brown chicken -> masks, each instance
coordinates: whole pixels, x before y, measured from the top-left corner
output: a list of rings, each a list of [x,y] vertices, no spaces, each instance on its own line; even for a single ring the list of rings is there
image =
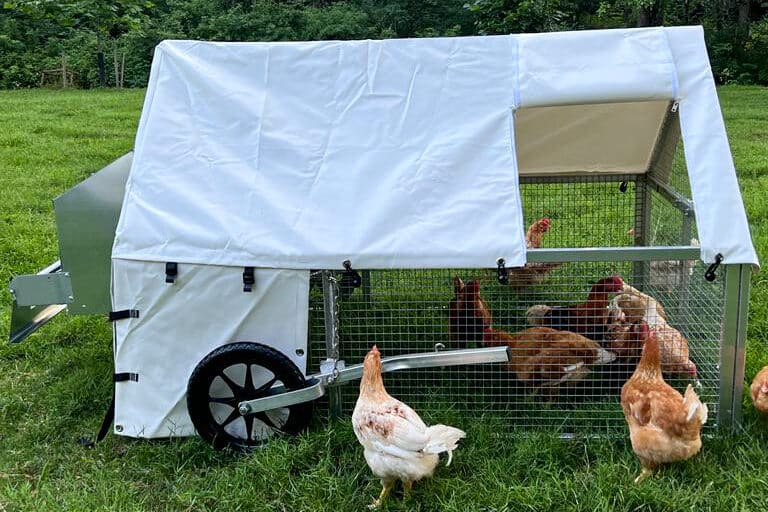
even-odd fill
[[[756,409],[764,414],[768,414],[768,365],[757,373],[751,384],[750,389],[751,397]]]
[[[602,349],[597,343],[577,334],[544,327],[535,327],[513,334],[492,327],[492,315],[481,295],[478,281],[469,281],[466,285],[456,276],[454,282],[456,296],[451,302],[449,323],[450,337],[455,340],[469,340],[481,342],[486,346],[507,346],[511,348],[511,361],[505,365],[520,380],[528,384],[539,386],[543,385],[552,386],[568,381],[578,380],[589,373],[588,365],[611,362],[616,357],[611,353]]]
[[[631,323],[622,317],[621,319],[616,319],[610,322],[607,328],[604,345],[607,349],[616,354],[617,358],[617,367],[621,366],[624,368],[617,368],[617,372],[622,369],[628,371],[627,376],[632,373],[641,355],[643,344],[638,323]]]
[[[596,341],[603,341],[609,318],[609,294],[620,292],[624,284],[620,276],[611,276],[597,281],[591,288],[586,302],[572,306],[561,306],[535,305],[528,309],[526,316],[529,324],[535,326],[543,326],[577,333]]]
[[[526,264],[522,267],[512,267],[507,270],[508,282],[509,286],[519,289],[541,283],[549,272],[561,265],[561,263],[532,262]],[[531,224],[526,233],[526,247],[529,249],[536,249],[541,247],[544,234],[549,231],[551,224],[549,218],[544,217]]]
[[[660,465],[688,459],[700,451],[702,444],[700,433],[702,425],[706,423],[708,411],[706,404],[702,403],[690,384],[682,395],[664,381],[661,370],[661,357],[658,339],[643,322],[640,326],[641,337],[645,340],[641,358],[634,373],[621,389],[621,404],[625,418],[629,427],[631,444],[641,463],[642,471],[634,482],[639,483],[650,475]]]
[[[491,325],[491,316],[483,300],[475,300],[479,295],[479,282],[472,280],[466,284],[456,275],[453,279],[454,287],[454,298],[449,301],[449,339],[456,348],[467,348],[469,343],[479,343],[483,341],[485,327]]]
[[[676,329],[667,322],[667,316],[662,305],[652,297],[628,285],[624,285],[622,293],[617,295],[613,300],[610,307],[611,311],[620,310],[628,323],[633,324],[646,322],[660,343],[662,369],[665,373],[689,377],[693,379],[697,379],[697,367],[689,357],[688,340]]]
[[[352,415],[353,430],[364,451],[365,460],[375,476],[380,479],[382,486],[381,494],[368,508],[376,508],[387,496],[398,480],[402,481],[406,492],[410,492],[413,482],[432,476],[439,461],[439,453],[448,452],[448,466],[459,441],[466,433],[456,428],[444,425],[427,426],[412,408],[389,395],[384,387],[381,371],[381,356],[375,345],[365,358],[359,396]]]

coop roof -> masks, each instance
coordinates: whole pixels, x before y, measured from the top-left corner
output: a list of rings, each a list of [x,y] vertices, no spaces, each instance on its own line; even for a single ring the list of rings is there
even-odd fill
[[[512,266],[526,262],[518,175],[642,174],[653,171],[671,111],[678,111],[704,261],[722,252],[726,263],[756,263],[700,26],[480,37],[283,43],[211,43],[166,40],[157,47],[135,146],[135,154],[113,252],[115,258],[286,268],[338,268],[346,258],[359,268],[489,267],[501,256]]]

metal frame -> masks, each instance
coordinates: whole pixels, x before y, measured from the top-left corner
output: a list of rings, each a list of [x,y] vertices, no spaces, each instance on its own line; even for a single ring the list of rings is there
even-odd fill
[[[718,412],[718,422],[721,427],[735,431],[740,427],[742,416],[742,400],[744,384],[745,356],[751,270],[750,265],[724,265],[725,275],[725,306],[723,328],[721,340],[720,369],[720,406]]]
[[[674,157],[674,149],[677,145],[680,134],[676,102],[670,102],[663,119],[645,172],[635,185],[635,246],[647,246],[650,241],[650,232],[652,201],[651,190],[656,189],[678,209],[677,198],[684,201],[680,204],[686,204],[685,199],[659,180],[654,179],[654,174],[658,174],[667,179],[671,173]],[[637,262],[633,265],[633,273],[644,282],[646,275],[649,270],[645,264]],[[683,241],[684,245],[690,241]]]
[[[300,390],[285,392],[283,386],[277,386],[271,389],[273,396],[240,402],[238,408],[241,415],[254,413],[281,408],[319,398],[341,384],[362,378],[363,372],[363,362],[331,373],[320,373],[307,378],[311,385]],[[428,353],[411,354],[382,358],[382,373],[403,370],[500,362],[508,362],[510,356],[507,347],[495,347],[491,348],[469,349]]]
[[[527,251],[528,262],[610,262],[627,261],[640,262],[658,260],[683,259],[698,259],[700,255],[700,248],[693,246],[681,246],[668,247],[664,246],[652,247],[623,247],[552,249],[532,249]]]
[[[519,177],[519,182],[521,185],[540,184],[584,183],[585,175],[529,175]],[[605,174],[602,173],[586,177],[599,179],[600,182],[609,182],[613,181],[618,183],[623,182],[633,182],[642,179],[643,174]]]
[[[344,361],[339,360],[339,346],[340,342],[338,331],[339,327],[338,312],[338,283],[332,272],[325,270],[322,274],[322,279],[324,310],[325,340],[326,358],[320,365],[322,375],[330,375],[333,380],[344,367]],[[329,398],[329,410],[331,417],[340,417],[342,407],[341,396],[336,388],[332,388],[328,394]]]

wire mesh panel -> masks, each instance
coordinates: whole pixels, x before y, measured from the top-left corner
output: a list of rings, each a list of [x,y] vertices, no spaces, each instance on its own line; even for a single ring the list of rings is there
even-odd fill
[[[594,283],[605,277],[620,275],[626,283],[641,289],[662,304],[667,323],[677,336],[662,343],[666,381],[681,391],[689,382],[699,384],[697,391],[710,408],[713,427],[717,415],[719,379],[718,370],[723,294],[721,284],[704,281],[704,267],[685,261],[673,268],[689,271],[688,287],[653,287],[650,281],[664,283],[670,267],[651,264],[645,283],[632,274],[632,262],[596,263],[566,263],[553,268],[542,283],[521,288],[499,284],[494,270],[414,270],[370,272],[370,292],[357,289],[339,301],[341,356],[349,365],[360,362],[375,342],[385,357],[399,354],[509,344],[512,354],[511,364],[491,364],[394,372],[384,376],[388,392],[422,411],[454,409],[471,417],[481,414],[497,416],[512,427],[544,427],[564,433],[607,432],[625,424],[619,404],[620,388],[634,370],[642,343],[632,331],[630,319],[611,318],[608,306],[616,294],[588,296]],[[545,338],[529,330],[534,324],[547,325],[581,332],[584,336],[570,333],[557,339]],[[323,354],[324,344],[320,315],[315,315],[312,344],[314,352]],[[356,385],[342,388],[344,411],[350,412],[358,395]],[[536,305],[548,305],[559,314],[536,319]],[[456,302],[458,296],[467,303],[457,315]],[[599,323],[596,315],[605,313],[605,322]]]
[[[524,177],[519,181],[526,227],[541,218],[549,218],[553,227],[543,240],[541,247],[616,247],[634,245],[634,238],[630,232],[637,224],[635,207],[636,175],[604,175],[576,177]]]

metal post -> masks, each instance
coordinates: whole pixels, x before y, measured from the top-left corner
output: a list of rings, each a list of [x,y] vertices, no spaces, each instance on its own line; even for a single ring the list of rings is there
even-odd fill
[[[743,413],[741,408],[744,380],[745,352],[751,269],[749,265],[734,265],[724,265],[725,275],[725,307],[721,340],[720,363],[720,407],[718,417],[719,427],[733,430],[739,429]]]
[[[651,191],[647,183],[648,178],[644,175],[636,177],[635,186],[635,246],[648,246],[650,241],[651,203]],[[648,276],[647,276],[649,264],[642,261],[635,261],[633,264],[633,275],[636,287],[641,290],[644,290]]]
[[[322,277],[324,312],[326,357],[326,360],[321,364],[321,368],[325,367],[338,368],[340,349],[338,310],[338,284],[332,272],[327,270],[322,272]],[[329,406],[329,411],[331,418],[336,418],[341,415],[342,403],[341,391],[339,387],[331,387],[328,392]]]
[[[690,287],[690,273],[691,269],[689,260],[680,260],[678,263],[678,274],[680,277],[679,283],[680,287],[680,294],[678,300],[678,305],[682,318],[689,319]],[[681,245],[687,245],[691,243],[692,235],[692,226],[694,218],[694,214],[693,210],[685,210],[683,213],[683,218],[681,230]]]

